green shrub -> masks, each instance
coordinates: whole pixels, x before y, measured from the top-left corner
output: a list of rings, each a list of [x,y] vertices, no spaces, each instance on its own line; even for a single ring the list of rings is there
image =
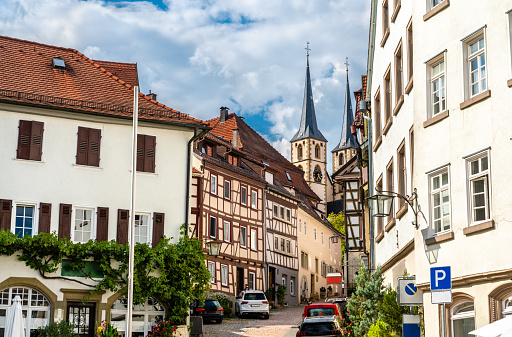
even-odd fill
[[[278,287],[277,294],[278,303],[283,306],[286,293],[287,287],[283,285],[279,285]]]
[[[64,320],[63,320],[58,323],[52,322],[47,325],[48,326],[38,328],[37,332],[37,336],[42,337],[79,337],[78,333],[74,332],[74,325]]]
[[[379,319],[373,324],[371,326],[368,332],[368,337],[389,337],[394,336],[388,329],[385,323]]]
[[[219,302],[223,308],[224,312],[224,316],[231,316],[232,314],[232,303],[230,297],[222,293],[214,293],[216,294],[212,294],[212,298],[213,298]]]

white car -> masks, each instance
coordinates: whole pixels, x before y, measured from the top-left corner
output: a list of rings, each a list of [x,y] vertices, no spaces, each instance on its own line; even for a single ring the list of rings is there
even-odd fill
[[[236,298],[237,300],[235,304],[235,315],[240,316],[254,314],[263,315],[264,319],[269,319],[269,309],[270,311],[269,303],[264,293],[264,292],[256,290],[246,290],[241,292],[241,296]]]

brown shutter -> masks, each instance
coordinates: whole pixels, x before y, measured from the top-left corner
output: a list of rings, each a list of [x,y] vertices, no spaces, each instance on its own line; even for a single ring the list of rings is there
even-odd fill
[[[144,171],[146,172],[150,172],[154,173],[155,171],[155,155],[156,141],[156,137],[147,135],[145,137],[145,146],[144,167]]]
[[[88,165],[90,166],[94,166],[98,167],[99,166],[100,158],[100,148],[101,134],[101,130],[99,129],[89,129],[89,144],[88,161]]]
[[[66,238],[70,239],[71,227],[72,205],[70,204],[60,204],[59,217],[59,229],[58,234],[59,238]]]
[[[32,121],[20,120],[19,125],[18,145],[17,152],[17,159],[29,159],[30,148],[30,144]]]
[[[39,212],[39,225],[38,232],[50,233],[51,213],[51,203],[40,203]]]
[[[165,214],[163,213],[154,213],[153,233],[152,244],[153,248],[157,246],[160,240],[164,234],[164,222]]]
[[[12,203],[12,200],[0,199],[0,230],[10,230],[11,226]]]
[[[88,165],[88,158],[87,160],[88,155],[89,133],[89,129],[87,128],[82,127],[78,127],[77,138],[77,145],[76,164],[81,165]]]
[[[136,170],[140,172],[144,172],[144,142],[145,138],[144,135],[139,135],[138,133],[137,138],[137,161]]]
[[[32,121],[31,140],[30,149],[29,160],[41,161],[42,151],[43,134],[44,128],[44,123],[40,122]]]
[[[97,212],[97,229],[96,240],[99,242],[104,241],[108,241],[108,228],[109,212],[109,208],[105,207],[98,207]]]
[[[128,242],[128,237],[129,215],[129,210],[118,209],[117,235],[117,242],[120,244],[127,244]]]

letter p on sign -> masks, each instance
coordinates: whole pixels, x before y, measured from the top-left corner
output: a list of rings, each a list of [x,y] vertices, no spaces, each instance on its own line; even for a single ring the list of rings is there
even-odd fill
[[[437,267],[431,268],[430,273],[431,277],[430,282],[430,290],[447,290],[451,289],[451,267],[447,266],[448,267]]]

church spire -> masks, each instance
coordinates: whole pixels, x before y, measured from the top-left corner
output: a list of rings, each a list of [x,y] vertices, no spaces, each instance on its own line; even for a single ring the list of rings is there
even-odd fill
[[[310,77],[309,64],[309,42],[307,42],[307,60],[306,79],[302,112],[301,123],[299,129],[290,141],[293,142],[302,139],[308,138],[312,138],[323,141],[327,142],[326,138],[322,134],[319,130],[317,124],[315,113],[312,90]]]
[[[356,140],[354,136],[351,132],[351,126],[354,121],[353,112],[351,102],[349,82],[348,71],[348,57],[345,64],[346,66],[346,71],[347,75],[346,82],[345,103],[342,129],[340,143],[330,152],[334,152],[350,148],[357,148],[357,144]]]

